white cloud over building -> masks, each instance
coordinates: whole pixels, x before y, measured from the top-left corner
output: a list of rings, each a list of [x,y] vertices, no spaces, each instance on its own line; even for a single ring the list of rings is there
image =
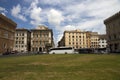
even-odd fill
[[[11,9],[11,14],[16,18],[20,19],[24,21],[27,21],[28,19],[26,18],[29,18],[29,22],[31,24],[34,26],[36,26],[40,24],[44,24],[51,28],[52,28],[58,32],[59,34],[53,36],[57,37],[56,41],[58,41],[59,40],[61,36],[64,31],[64,30],[81,29],[85,30],[96,31],[100,33],[106,33],[105,27],[103,23],[103,20],[119,11],[120,11],[120,0],[22,0],[29,6],[21,6],[19,3],[17,6],[13,6],[12,11]],[[0,10],[2,9],[1,7]]]
[[[12,16],[13,16],[24,21],[28,21],[27,20],[23,15],[22,13],[23,13],[21,9],[21,7],[19,3],[17,6],[13,6],[13,9],[12,7],[11,12]]]

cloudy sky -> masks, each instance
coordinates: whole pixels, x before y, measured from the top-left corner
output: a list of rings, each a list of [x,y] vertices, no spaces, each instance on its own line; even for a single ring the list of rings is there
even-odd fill
[[[1,13],[8,17],[17,23],[17,27],[20,28],[24,28],[31,29],[36,27],[39,25],[46,25],[48,28],[53,29],[54,37],[54,41],[56,42],[60,40],[63,34],[64,30],[68,30],[79,29],[87,31],[95,31],[101,34],[102,34],[106,33],[105,29],[105,25],[103,23],[104,20],[110,16],[120,11],[120,0],[0,0],[0,13]]]

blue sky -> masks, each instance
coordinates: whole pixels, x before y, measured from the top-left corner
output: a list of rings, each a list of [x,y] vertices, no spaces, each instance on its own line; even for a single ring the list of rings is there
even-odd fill
[[[25,28],[30,29],[35,28],[39,25],[46,25],[48,28],[53,29],[55,43],[60,40],[63,34],[64,30],[68,30],[79,29],[89,31],[95,31],[101,34],[107,33],[106,32],[105,26],[103,23],[104,20],[110,16],[120,11],[120,0],[0,0],[0,13],[1,13],[8,17],[17,23],[17,27],[20,28]]]

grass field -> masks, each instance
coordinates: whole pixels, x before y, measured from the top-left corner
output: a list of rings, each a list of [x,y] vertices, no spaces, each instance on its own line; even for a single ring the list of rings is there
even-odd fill
[[[120,80],[120,55],[116,55],[112,54],[108,55],[87,54],[74,54],[68,55],[37,55],[26,56],[8,57],[0,57],[0,80]]]

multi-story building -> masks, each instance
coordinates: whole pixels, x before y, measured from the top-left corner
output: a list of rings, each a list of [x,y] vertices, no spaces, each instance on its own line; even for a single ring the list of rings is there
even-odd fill
[[[31,29],[31,51],[36,51],[34,52],[38,51],[42,52],[40,51],[46,51],[46,45],[49,44],[51,45],[51,48],[54,44],[53,39],[53,34],[52,29],[49,29],[45,26],[41,25],[39,26],[35,29]]]
[[[5,16],[1,14],[0,15],[0,53],[9,52],[13,50],[14,42],[14,37],[15,31],[17,24],[10,19]]]
[[[120,52],[120,12],[117,13],[110,17],[105,20],[104,19],[104,23],[106,26],[107,38],[108,46],[111,52]]]
[[[106,35],[104,33],[103,35],[99,35],[99,48],[107,48],[107,42]]]
[[[91,47],[89,48],[99,48],[99,36],[97,32],[91,32],[91,39],[90,37],[91,41],[91,45],[90,43]]]
[[[91,36],[90,32],[77,30],[73,30],[69,31],[64,31],[64,34],[61,40],[61,41],[58,42],[58,47],[63,46],[69,47],[67,46],[71,47],[76,48],[74,49],[85,48],[90,48],[90,34]]]
[[[30,31],[26,29],[22,28],[20,29],[16,29],[15,36],[14,50],[18,51],[19,52],[25,52],[30,51],[30,39],[31,35],[30,37]]]
[[[100,35],[96,32],[84,31],[76,30],[73,30],[69,31],[64,31],[64,34],[62,38],[58,43],[58,47],[65,46],[66,47],[70,46],[68,47],[73,47],[74,49],[87,48],[91,48],[95,49],[102,48],[106,48],[107,44],[106,40],[105,35]]]

